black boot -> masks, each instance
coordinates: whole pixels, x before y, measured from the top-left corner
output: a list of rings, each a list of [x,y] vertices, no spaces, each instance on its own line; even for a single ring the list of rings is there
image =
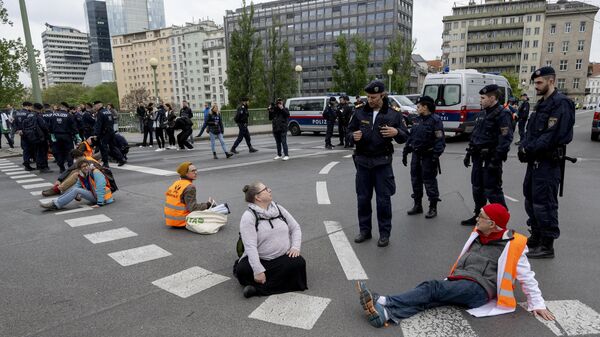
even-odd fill
[[[421,200],[417,200],[415,199],[413,208],[407,211],[407,214],[410,215],[414,215],[423,213],[422,203]]]
[[[213,159],[218,159],[216,152],[213,152]]]
[[[477,217],[475,214],[474,216],[468,219],[461,221],[461,225],[465,226],[469,226],[474,227],[477,223]]]
[[[258,152],[258,150],[252,147],[250,147],[249,152],[252,153]]]
[[[554,238],[542,237],[540,240],[540,245],[536,247],[526,254],[529,259],[534,259],[554,258],[555,254],[554,253],[553,244]]]
[[[239,153],[236,149],[232,147],[230,151],[231,153],[238,154]]]
[[[35,169],[31,167],[29,163],[24,163],[23,166],[24,166],[26,171],[31,171],[35,170]]]
[[[226,158],[229,158],[233,156],[233,153],[230,153],[226,152],[225,155],[226,153]]]
[[[529,231],[531,234],[527,242],[527,246],[529,249],[531,251],[537,247],[541,244],[541,238],[538,231],[537,231],[530,229],[529,230]]]
[[[425,218],[429,219],[433,218],[437,216],[437,201],[431,201],[430,204],[429,209],[426,215],[425,214]]]

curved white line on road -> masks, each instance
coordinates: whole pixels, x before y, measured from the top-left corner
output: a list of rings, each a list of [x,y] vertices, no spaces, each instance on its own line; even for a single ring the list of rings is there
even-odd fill
[[[337,257],[348,280],[366,280],[368,277],[347,238],[347,237],[343,231],[340,223],[333,221],[324,221],[324,224]]]
[[[340,162],[333,161],[335,162],[331,162],[324,167],[323,167],[319,173],[319,174],[324,175],[328,174],[333,167],[339,163]]]
[[[331,204],[328,194],[327,187],[327,183],[324,181],[317,181],[316,184],[316,188],[317,200],[318,204],[323,205],[327,205]]]
[[[505,198],[513,202],[518,202],[520,201],[507,195],[504,195]]]
[[[354,155],[351,154],[349,155],[344,156],[344,158],[350,158]]]

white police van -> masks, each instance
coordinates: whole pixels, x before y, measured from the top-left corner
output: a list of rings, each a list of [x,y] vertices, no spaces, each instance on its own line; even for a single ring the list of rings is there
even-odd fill
[[[291,135],[296,136],[300,135],[303,132],[311,132],[318,134],[321,132],[326,132],[326,121],[322,115],[329,101],[329,97],[335,97],[339,104],[339,96],[314,96],[310,97],[295,97],[287,99],[284,106],[289,110],[290,116],[288,126]],[[349,105],[354,103],[355,99],[351,96]],[[337,133],[337,125],[334,129]]]
[[[499,86],[501,92],[500,103],[505,104],[512,95],[512,91],[510,85],[505,77],[493,74],[481,73],[473,69],[464,69],[447,72],[427,75],[424,84],[422,95],[432,97],[436,104],[436,112],[441,118],[444,124],[445,131],[459,133],[471,133],[473,129],[475,116],[481,109],[479,91],[485,86],[491,84],[495,84]]]

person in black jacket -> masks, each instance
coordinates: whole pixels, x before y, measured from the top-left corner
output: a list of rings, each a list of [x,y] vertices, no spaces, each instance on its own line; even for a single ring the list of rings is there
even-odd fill
[[[334,147],[331,142],[331,139],[333,135],[334,125],[337,119],[336,106],[337,101],[335,97],[330,97],[328,106],[324,109],[323,116],[326,122],[326,131],[325,144],[325,148],[330,149]]]
[[[139,128],[141,133],[143,134],[144,132],[144,119],[146,111],[145,106],[144,108],[143,102],[139,102],[136,110],[136,114],[138,118],[139,122]]]
[[[177,136],[177,142],[179,147],[178,150],[193,149],[193,145],[188,141],[189,137],[192,132],[193,123],[187,116],[177,117],[174,122],[173,130],[178,129],[182,130]]]
[[[154,103],[149,103],[146,108],[146,112],[145,113],[143,123],[144,121],[144,135],[142,145],[142,147],[153,147],[153,140],[154,128],[153,130],[155,116],[154,107]],[[149,144],[147,142],[148,135],[149,137]]]
[[[96,111],[96,123],[94,127],[94,133],[99,144],[103,165],[105,168],[109,168],[109,155],[116,159],[119,166],[125,165],[126,161],[119,149],[114,146],[114,125],[113,116],[111,112],[104,108],[101,101],[97,101],[93,103]]]
[[[528,96],[525,92],[521,96],[522,102],[518,109],[517,117],[517,121],[519,137],[519,141],[514,144],[516,145],[520,145],[522,140],[524,140],[525,130],[526,125],[529,115],[530,110],[530,106]]]
[[[186,100],[182,100],[182,107],[180,110],[180,117],[187,117],[193,123],[193,113],[190,107],[189,108],[189,104]],[[194,142],[193,131],[189,136],[189,143],[193,144]],[[193,124],[192,126],[193,129]]]
[[[227,152],[225,142],[223,137],[224,127],[222,121],[222,117],[219,110],[217,104],[213,103],[209,117],[207,123],[208,126],[211,145],[211,149],[213,154],[213,159],[218,159],[215,149],[215,138],[219,139],[221,146],[227,158],[229,158],[234,154]]]
[[[377,215],[380,237],[377,244],[380,248],[389,245],[392,214],[391,196],[395,194],[395,181],[392,163],[394,148],[391,140],[401,144],[407,141],[407,125],[402,115],[389,107],[384,85],[381,81],[375,80],[368,84],[365,88],[368,104],[358,108],[350,120],[347,137],[349,142],[356,145],[353,158],[356,168],[356,186],[359,226],[360,232],[355,238],[355,243],[360,243],[371,238],[372,209],[371,202],[374,189],[376,194],[377,210]]]
[[[165,148],[170,149],[175,149],[176,147],[176,142],[174,133],[175,131],[175,121],[177,117],[171,105],[172,104],[167,103],[165,104],[166,110],[165,114],[166,116],[166,129],[167,137],[169,142],[169,146]]]
[[[340,96],[340,102],[336,110],[338,122],[339,143],[338,146],[344,146],[344,148],[348,148],[349,144],[346,138],[347,129],[348,123],[352,114],[353,109],[350,105],[350,98],[346,95],[342,95],[344,96]]]
[[[85,103],[84,109],[85,109],[82,113],[82,117],[81,121],[83,134],[82,139],[86,139],[94,135],[94,127],[96,120],[94,116],[95,112],[91,103]]]
[[[155,151],[165,151],[165,144],[164,131],[166,127],[167,123],[166,114],[164,106],[161,104],[157,109],[154,121],[154,127],[156,138],[158,145],[158,149]]]
[[[250,134],[248,128],[249,113],[248,110],[248,98],[244,97],[241,99],[241,103],[237,110],[234,120],[238,126],[239,130],[238,136],[230,150],[231,153],[237,154],[236,148],[241,142],[244,138],[251,154],[252,153],[259,151],[252,147]]]
[[[275,103],[270,105],[268,109],[269,113],[269,118],[272,122],[272,131],[276,142],[277,156],[273,158],[276,160],[281,159],[286,161],[289,160],[288,152],[287,139],[288,123],[290,115],[289,111],[285,107],[283,103],[283,99],[279,98]]]
[[[22,122],[28,115],[31,112],[33,105],[31,102],[22,102],[22,109],[18,110],[14,113],[14,128],[16,134],[20,135],[21,140],[20,144],[23,151],[23,165],[26,171],[31,171],[35,169],[30,166],[31,159],[35,157],[35,149],[32,143],[29,142],[23,133],[23,129]]]
[[[38,103],[35,103],[32,110],[30,110],[20,124],[18,131],[27,145],[25,147],[32,151],[35,155],[36,166],[40,173],[46,173],[53,172],[48,168],[47,153],[47,143],[49,140],[49,131],[42,115],[43,105]],[[29,159],[24,164],[27,170],[33,170],[29,165]]]
[[[53,154],[56,159],[58,165],[61,173],[66,170],[65,163],[67,163],[69,168],[73,163],[73,159],[70,155],[74,142],[79,143],[81,140],[77,131],[75,119],[69,112],[70,107],[67,102],[62,102],[59,109],[50,115],[48,127],[50,132],[50,136],[53,143]]]

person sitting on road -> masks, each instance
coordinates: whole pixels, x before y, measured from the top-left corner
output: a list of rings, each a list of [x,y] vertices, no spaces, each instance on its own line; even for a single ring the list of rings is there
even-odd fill
[[[88,160],[97,167],[101,166],[100,162],[96,158],[84,155],[81,151],[77,149],[72,149],[70,154],[74,161],[73,165],[66,170],[58,176],[57,181],[48,189],[42,191],[42,195],[47,197],[48,196],[58,195],[63,193],[76,184],[77,178],[79,174],[79,170],[77,170],[77,163],[81,160]]]
[[[300,254],[302,234],[299,224],[285,208],[273,202],[271,189],[260,182],[255,182],[249,185],[244,186],[245,200],[249,203],[248,208],[242,216],[240,223],[240,233],[244,248],[244,252],[234,265],[234,273],[243,288],[243,294],[246,298],[257,295],[263,296],[294,291],[302,291],[307,289],[306,268],[305,260]]]
[[[63,208],[69,203],[74,200],[79,200],[82,198],[94,204],[91,208],[97,208],[114,202],[111,189],[110,184],[104,175],[91,161],[85,160],[81,160],[77,162],[78,178],[75,185],[65,193],[61,195],[58,199],[41,204],[41,207],[50,210],[55,210]]]
[[[180,176],[180,179],[174,182],[165,192],[166,200],[164,208],[164,213],[166,225],[175,228],[186,228],[186,216],[193,211],[202,211],[208,209],[217,202],[210,196],[206,203],[197,203],[196,198],[196,188],[192,182],[197,179],[197,168],[190,162],[183,162],[177,167],[177,172]]]
[[[375,327],[387,326],[389,321],[398,324],[400,319],[408,318],[424,310],[445,305],[457,305],[467,307],[470,314],[477,317],[482,317],[514,312],[517,304],[514,294],[514,281],[518,280],[527,299],[528,311],[532,311],[535,316],[540,316],[546,320],[555,320],[554,316],[547,308],[527,258],[527,237],[506,228],[510,215],[503,205],[497,203],[484,206],[477,218],[477,224],[450,272],[449,276],[444,280],[431,280],[422,283],[412,290],[399,295],[389,296],[378,296],[371,292],[363,281],[357,281],[357,287],[361,304],[371,325]]]

